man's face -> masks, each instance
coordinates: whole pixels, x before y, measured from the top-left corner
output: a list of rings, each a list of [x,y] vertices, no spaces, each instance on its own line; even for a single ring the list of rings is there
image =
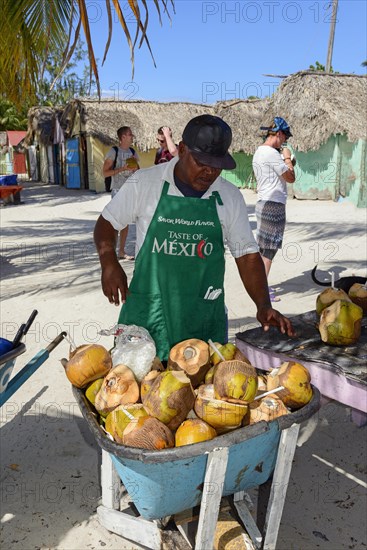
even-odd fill
[[[128,148],[133,142],[134,136],[130,128],[125,133],[121,135],[120,142],[121,146],[124,148]]]
[[[190,186],[195,190],[205,192],[219,176],[222,170],[219,168],[214,168],[203,164],[196,160],[187,147],[182,141],[178,147],[179,161],[175,167],[176,175],[185,183]]]
[[[157,134],[157,141],[160,147],[164,149],[168,148],[167,147],[167,145],[165,137],[163,134]]]

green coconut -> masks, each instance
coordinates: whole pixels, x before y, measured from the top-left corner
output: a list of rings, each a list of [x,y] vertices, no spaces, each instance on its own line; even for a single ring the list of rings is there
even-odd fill
[[[166,371],[159,374],[155,379],[150,389],[142,398],[143,404],[148,413],[162,422],[167,425],[170,429],[175,430],[185,419],[188,413],[193,407],[195,399],[195,394],[189,379],[183,371]]]
[[[363,316],[363,312],[362,308],[350,301],[342,300],[338,300],[322,311],[320,319],[319,330],[322,341],[328,344],[336,346],[345,346],[355,344],[359,339],[361,332],[361,321]]]
[[[229,402],[238,403],[248,403],[252,401],[256,395],[258,386],[258,378],[256,370],[251,364],[243,361],[233,360],[228,361],[223,361],[217,365],[213,381],[215,397]]]

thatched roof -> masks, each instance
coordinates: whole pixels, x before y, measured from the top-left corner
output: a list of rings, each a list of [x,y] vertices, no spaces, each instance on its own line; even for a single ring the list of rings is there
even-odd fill
[[[36,132],[38,140],[45,145],[51,145],[53,142],[54,132],[56,117],[60,119],[64,109],[61,107],[36,106],[29,109],[28,114],[28,127],[25,142],[28,145],[34,141]]]
[[[215,104],[215,114],[225,120],[232,128],[233,137],[231,149],[234,151],[243,151],[251,155],[262,141],[261,134],[259,129],[262,124],[263,119],[269,103],[268,99],[258,100],[236,100],[223,102]]]
[[[207,113],[213,113],[213,106],[187,103],[164,103],[141,101],[136,101],[94,100],[88,99],[86,100],[75,100],[68,104],[65,110],[60,124],[67,129],[67,133],[71,131],[73,122],[78,111],[80,112],[81,119],[87,135],[95,137],[105,144],[117,143],[116,130],[122,126],[130,126],[134,132],[135,138],[134,143],[142,152],[157,147],[156,135],[159,126],[168,126],[172,128],[174,141],[178,142],[181,138],[183,130],[189,120],[197,115]]]
[[[313,72],[299,72],[283,80],[279,87],[271,99],[263,121],[266,125],[276,116],[283,116],[291,126],[293,136],[290,143],[299,151],[317,150],[331,135],[340,134],[345,134],[351,143],[361,139],[367,140],[367,76]]]
[[[57,115],[67,138],[79,130],[78,120],[79,116],[86,134],[95,137],[108,146],[117,143],[116,131],[121,126],[131,126],[136,137],[135,144],[142,152],[157,147],[156,136],[157,129],[164,124],[173,129],[173,138],[177,143],[181,138],[183,129],[190,119],[200,114],[208,113],[220,116],[231,126],[233,133],[232,151],[243,151],[251,155],[262,141],[260,126],[269,126],[275,116],[283,116],[292,128],[293,137],[290,143],[299,151],[316,150],[334,134],[345,134],[350,142],[354,142],[360,139],[367,139],[367,76],[336,74],[306,71],[297,73],[285,78],[271,98],[256,100],[237,100],[222,102],[212,105],[185,103],[163,103],[143,101],[126,101],[82,99],[73,100],[64,108],[61,116],[61,110],[47,107],[33,108],[29,111],[29,123],[28,136],[37,129],[40,141],[46,144],[52,143],[54,121]]]

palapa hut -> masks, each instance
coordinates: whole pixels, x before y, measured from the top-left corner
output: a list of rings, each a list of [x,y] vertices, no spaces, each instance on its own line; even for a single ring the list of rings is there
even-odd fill
[[[63,145],[64,137],[59,122],[61,116],[63,111],[63,107],[34,106],[28,112],[28,128],[25,140],[28,148],[31,168],[31,179],[38,180],[49,183],[65,184],[64,177],[64,156]]]
[[[262,124],[269,101],[269,99],[257,100],[235,100],[217,103],[215,106],[215,114],[225,120],[231,126],[233,133],[232,148],[232,154],[236,161],[237,165],[236,169],[231,171],[223,171],[222,176],[233,183],[238,187],[256,187],[252,166],[252,157],[256,149],[262,141],[260,136],[261,134],[259,129]]]
[[[298,199],[336,199],[346,197],[358,206],[367,206],[366,180],[367,116],[367,76],[304,71],[294,74],[284,79],[272,97],[259,100],[233,100],[210,105],[183,103],[169,103],[84,99],[72,100],[62,111],[43,107],[30,110],[30,129],[40,146],[47,147],[48,163],[46,180],[44,165],[41,161],[41,180],[58,182],[56,157],[62,152],[63,144],[57,149],[61,134],[65,139],[65,174],[60,170],[59,180],[68,187],[87,188],[96,192],[104,192],[104,181],[102,170],[105,154],[111,146],[117,144],[116,130],[123,125],[131,126],[135,136],[135,144],[141,160],[141,167],[152,166],[157,145],[156,134],[158,127],[165,125],[172,127],[174,140],[179,142],[184,126],[192,117],[205,113],[216,114],[228,122],[233,129],[233,141],[231,151],[237,162],[237,169],[232,172],[226,170],[222,175],[239,187],[255,187],[251,163],[253,154],[263,138],[260,126],[270,125],[274,116],[283,116],[292,127],[293,136],[288,144],[297,157],[296,182],[289,190]]]
[[[313,72],[306,71],[294,74],[284,80],[270,100],[262,123],[268,124],[274,116],[283,116],[291,126],[293,135],[289,143],[297,158],[296,181],[293,187],[294,197],[302,199],[329,199],[336,200],[340,197],[346,197],[359,207],[367,207],[366,178],[367,158],[366,154],[367,142],[367,76]]]
[[[87,175],[86,182],[90,190],[100,192],[105,190],[102,169],[105,155],[110,147],[118,144],[116,130],[122,126],[130,126],[135,136],[134,145],[140,157],[140,167],[147,167],[153,165],[155,152],[158,146],[156,139],[157,131],[160,126],[166,125],[172,128],[173,137],[176,142],[181,139],[182,132],[186,124],[191,118],[200,114],[213,112],[213,107],[186,103],[163,103],[140,101],[127,101],[83,99],[71,101],[66,107],[60,122],[65,131],[67,152],[69,139],[79,140],[79,149],[85,145],[87,164]]]

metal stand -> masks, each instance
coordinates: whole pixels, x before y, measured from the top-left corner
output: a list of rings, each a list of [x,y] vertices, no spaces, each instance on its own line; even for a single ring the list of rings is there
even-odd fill
[[[122,509],[120,496],[122,483],[115,470],[109,453],[102,449],[101,483],[102,493],[102,504],[97,510],[100,523],[108,530],[136,543],[154,550],[164,550],[169,539],[172,548],[181,549],[193,548],[197,550],[207,550],[213,548],[215,533],[222,496],[221,491],[211,492],[212,487],[223,487],[227,467],[229,448],[216,448],[208,454],[203,493],[195,537],[190,536],[188,524],[178,525],[179,532],[170,530],[168,533],[164,528],[170,518],[150,521],[133,515],[131,508]],[[252,548],[267,550],[275,550],[288,484],[300,426],[294,424],[282,431],[278,449],[276,463],[270,488],[270,494],[267,500],[263,532],[262,533],[249,511],[244,500],[244,492],[233,495],[233,504],[252,542]],[[258,518],[260,502],[264,492],[261,485],[259,491]],[[246,546],[242,546],[250,550],[251,546]]]

